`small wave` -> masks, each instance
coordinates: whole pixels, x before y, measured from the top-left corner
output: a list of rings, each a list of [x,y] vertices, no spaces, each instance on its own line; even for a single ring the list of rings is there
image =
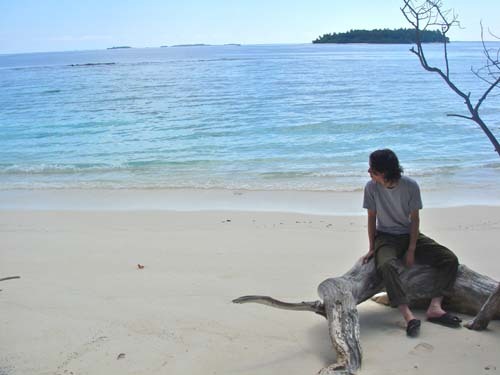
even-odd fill
[[[126,181],[116,180],[87,180],[83,181],[79,180],[36,180],[34,181],[13,181],[5,182],[0,185],[0,191],[11,190],[46,190],[44,189],[57,190],[75,189],[82,190],[104,189],[119,190],[133,190],[137,189],[144,190],[185,189],[208,190],[215,190],[262,191],[298,191],[321,192],[361,192],[364,185],[332,184],[296,183],[290,181],[273,183],[236,181],[203,181],[205,182],[191,180],[187,181],[146,181],[130,180]]]
[[[100,99],[99,102],[104,103],[104,102],[109,103],[120,102],[132,100],[141,100],[142,98],[141,96],[133,95],[129,95],[131,96],[126,96],[113,98],[107,99]]]
[[[328,178],[363,178],[367,176],[366,171],[337,171],[333,170],[331,171],[296,171],[274,172],[263,172],[258,175],[264,179],[284,179],[307,178],[313,178],[317,179]]]
[[[360,171],[343,171],[313,172],[312,175],[314,177],[326,177],[347,178],[352,178],[367,177],[367,173],[364,169]]]
[[[500,169],[500,163],[498,162],[491,162],[493,163],[488,163],[484,165],[485,168],[496,169]]]
[[[58,175],[79,174],[92,173],[99,174],[113,172],[130,172],[135,173],[157,171],[163,169],[167,170],[172,169],[178,170],[183,169],[189,170],[193,169],[205,168],[215,164],[218,161],[210,160],[189,160],[183,161],[145,160],[143,161],[131,161],[118,164],[102,163],[55,164],[24,165],[14,164],[8,164],[0,165],[0,175]]]
[[[201,63],[213,61],[232,61],[233,59],[229,58],[213,59],[208,59],[178,58],[172,58],[168,60],[154,61],[140,61],[108,62],[84,63],[40,65],[13,66],[0,67],[0,70],[26,71],[55,70],[63,68],[61,67],[72,68],[87,68],[107,66],[118,66],[118,65],[126,67],[131,66],[163,65],[180,65],[188,63]],[[254,60],[247,58],[235,58],[234,60]]]
[[[313,123],[308,123],[292,126],[286,126],[278,130],[281,132],[291,134],[295,133],[302,134],[333,134],[339,136],[346,134],[354,134],[365,131],[368,127],[367,123],[359,122],[338,124],[331,120],[321,122]]]
[[[30,65],[24,66],[8,67],[4,67],[0,68],[1,70],[24,71],[34,71],[53,70],[57,70],[65,67],[67,68],[86,67],[103,66],[116,65],[119,63],[113,62],[106,62],[104,63],[86,63],[64,64],[40,65]]]
[[[46,70],[53,70],[60,69],[60,67],[65,65],[35,65],[29,66],[30,65],[26,66],[6,67],[1,68],[4,70],[23,71],[27,70],[31,71]]]
[[[289,171],[285,172],[263,172],[258,175],[264,179],[284,179],[297,178],[313,176],[311,172],[294,172]]]
[[[439,175],[451,175],[464,168],[459,166],[453,165],[448,166],[432,167],[424,169],[420,169],[406,168],[404,170],[405,175],[412,177],[429,177]]]
[[[199,62],[210,62],[229,61],[229,62],[236,61],[252,61],[258,59],[254,57],[222,57],[220,58],[204,59],[200,59],[194,60],[192,61]]]
[[[67,174],[71,174],[89,172],[103,172],[127,169],[122,166],[112,166],[104,164],[82,164],[70,165],[52,164],[50,165],[44,164],[38,165],[6,165],[0,167],[0,174],[5,175],[44,175]]]

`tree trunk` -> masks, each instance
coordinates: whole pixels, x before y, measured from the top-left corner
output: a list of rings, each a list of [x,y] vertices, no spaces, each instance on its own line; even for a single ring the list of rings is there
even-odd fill
[[[318,292],[323,302],[319,301],[295,303],[285,303],[266,296],[247,296],[234,299],[233,303],[243,303],[252,302],[264,304],[281,309],[311,311],[326,317],[328,321],[328,327],[333,346],[337,354],[337,362],[321,370],[319,374],[323,375],[332,374],[354,374],[361,368],[362,360],[362,352],[359,340],[359,322],[356,306],[383,290],[382,280],[376,273],[374,261],[363,264],[360,259],[349,271],[342,276],[325,280],[318,286]],[[442,302],[445,308],[452,311],[473,315],[481,311],[483,304],[488,305],[483,315],[487,321],[500,318],[500,288],[497,282],[468,268],[464,264],[459,267],[453,295]],[[415,265],[407,270],[400,262],[400,277],[407,290],[407,295],[412,307],[422,307],[428,305],[430,298],[430,292],[435,279],[435,271],[431,267],[423,265]]]

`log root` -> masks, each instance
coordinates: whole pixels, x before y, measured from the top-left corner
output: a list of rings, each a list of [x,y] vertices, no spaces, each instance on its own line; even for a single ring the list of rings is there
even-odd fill
[[[0,278],[0,281],[3,281],[15,279],[19,279],[21,277],[19,276],[12,276],[8,277]]]

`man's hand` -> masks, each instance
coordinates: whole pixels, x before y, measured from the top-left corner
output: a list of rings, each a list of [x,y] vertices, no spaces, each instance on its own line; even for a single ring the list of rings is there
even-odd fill
[[[408,268],[412,267],[415,261],[415,251],[409,249],[406,254],[405,259],[405,264]]]
[[[365,264],[374,256],[374,251],[372,250],[370,250],[367,254],[362,257],[362,263]]]

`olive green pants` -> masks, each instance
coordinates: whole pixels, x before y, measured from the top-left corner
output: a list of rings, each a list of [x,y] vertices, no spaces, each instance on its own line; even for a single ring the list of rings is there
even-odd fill
[[[404,257],[408,249],[409,243],[409,234],[399,235],[395,235],[381,232],[377,232],[375,239],[375,262],[377,271],[382,277],[392,306],[396,306],[409,303],[406,294],[405,289],[401,282],[395,262]],[[416,245],[415,256],[415,262],[421,264],[427,264],[437,269],[437,275],[434,284],[434,290],[430,291],[431,297],[448,296],[451,292],[456,278],[458,267],[458,260],[454,253],[448,249],[422,234],[419,234]]]

